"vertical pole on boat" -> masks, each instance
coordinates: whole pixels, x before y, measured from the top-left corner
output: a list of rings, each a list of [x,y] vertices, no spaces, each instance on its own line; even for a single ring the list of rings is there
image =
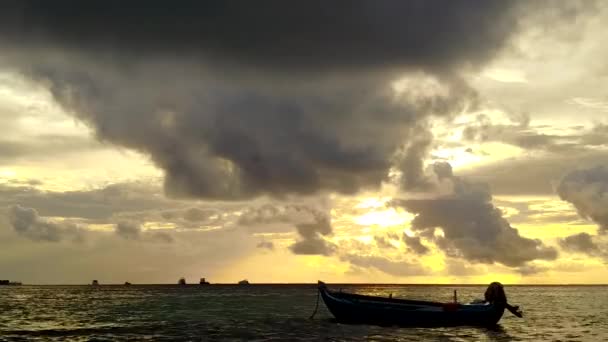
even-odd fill
[[[454,290],[453,299],[454,303],[457,303],[457,290]]]

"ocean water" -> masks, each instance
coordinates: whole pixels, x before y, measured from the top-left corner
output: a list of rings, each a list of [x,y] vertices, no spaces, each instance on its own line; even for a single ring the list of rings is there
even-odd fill
[[[506,312],[498,326],[492,329],[475,327],[423,328],[382,327],[365,325],[348,325],[336,323],[321,301],[315,319],[308,319],[315,307],[317,296],[316,285],[217,285],[205,286],[134,285],[130,286],[0,286],[0,340],[17,341],[121,341],[213,341],[217,340],[250,341],[435,341],[608,341],[608,286],[507,286],[506,291],[510,302],[523,308],[525,318],[519,319]],[[330,287],[357,293],[445,301],[451,301],[454,288],[458,291],[459,301],[464,302],[483,297],[485,286],[330,285]]]

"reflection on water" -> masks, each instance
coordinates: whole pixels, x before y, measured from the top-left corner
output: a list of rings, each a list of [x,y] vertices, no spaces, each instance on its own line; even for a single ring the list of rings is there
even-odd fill
[[[246,287],[229,285],[197,286],[134,286],[28,286],[0,288],[0,338],[31,340],[67,340],[84,341],[92,339],[109,340],[219,340],[223,339],[313,341],[319,340],[350,341],[362,340],[391,341],[429,340],[458,341],[480,340],[484,341],[541,340],[597,341],[608,340],[608,288],[599,286],[543,287],[506,287],[510,302],[523,306],[525,319],[519,319],[507,313],[496,328],[453,327],[447,328],[404,328],[337,324],[322,303],[314,320],[308,319],[314,308],[316,300],[316,290],[314,285],[254,285]],[[485,287],[461,286],[367,286],[341,285],[344,291],[387,296],[450,301],[454,288],[458,291],[460,301],[466,302],[483,296]]]

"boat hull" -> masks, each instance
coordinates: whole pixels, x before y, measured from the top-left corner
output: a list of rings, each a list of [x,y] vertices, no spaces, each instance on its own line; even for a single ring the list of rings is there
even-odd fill
[[[351,294],[331,291],[323,284],[318,287],[324,302],[329,310],[339,322],[365,324],[411,326],[456,326],[460,325],[489,326],[496,325],[504,313],[504,307],[488,304],[458,304],[417,301]]]

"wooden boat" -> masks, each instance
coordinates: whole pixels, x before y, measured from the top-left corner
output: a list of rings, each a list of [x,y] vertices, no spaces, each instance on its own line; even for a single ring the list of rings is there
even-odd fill
[[[522,317],[517,307],[512,307],[506,304],[506,295],[504,303],[500,301],[465,304],[455,303],[445,303],[417,300],[400,299],[356,294],[332,291],[328,289],[325,283],[319,281],[318,290],[325,304],[337,321],[345,323],[358,323],[382,325],[421,326],[454,326],[458,325],[491,326],[496,325],[501,318],[507,305]],[[503,287],[498,283],[492,283],[500,285],[500,291]]]

